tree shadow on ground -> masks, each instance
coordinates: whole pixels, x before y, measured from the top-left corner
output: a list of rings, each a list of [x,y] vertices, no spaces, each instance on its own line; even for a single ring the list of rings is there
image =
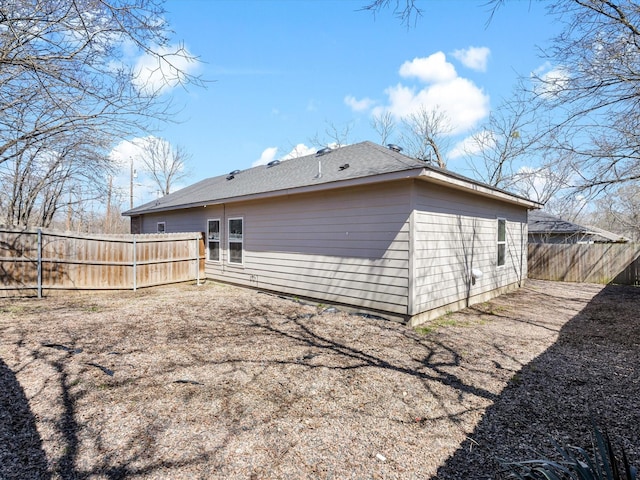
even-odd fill
[[[42,445],[42,441],[37,429],[35,417],[31,411],[26,396],[13,371],[0,358],[0,478],[7,479],[27,479],[47,479],[51,478],[50,474],[47,469],[47,461]]]
[[[84,350],[75,346],[75,341],[68,344],[44,343],[38,348],[30,349],[28,356],[41,365],[46,364],[53,370],[45,382],[48,389],[55,388],[58,392],[61,409],[52,424],[61,445],[60,454],[48,462],[41,438],[36,427],[36,418],[30,408],[28,399],[14,372],[0,359],[0,479],[43,479],[60,478],[64,480],[91,478],[97,476],[111,480],[115,480],[147,475],[203,461],[207,455],[200,455],[185,461],[160,461],[145,462],[152,455],[154,447],[147,436],[139,432],[128,438],[127,448],[128,456],[125,462],[112,462],[108,455],[91,467],[87,467],[78,461],[82,430],[88,427],[78,419],[79,405],[86,392],[74,389],[75,375],[69,372],[69,363],[74,355]],[[96,367],[108,376],[109,369],[95,363],[86,363],[90,367]],[[94,439],[96,445],[104,445],[99,431]],[[145,460],[144,466],[136,466],[140,460]],[[157,429],[156,425],[150,425],[148,430]],[[19,342],[24,347],[26,342]]]
[[[542,457],[557,458],[550,437],[561,443],[591,448],[592,420],[608,432],[614,444],[625,449],[632,465],[640,465],[640,433],[637,427],[640,421],[640,322],[637,315],[640,310],[640,288],[625,286],[607,286],[577,315],[563,327],[556,343],[527,365],[514,376],[493,405],[489,407],[475,430],[431,479],[487,479],[506,478],[506,474],[500,472],[499,458],[515,461]]]
[[[638,352],[638,326],[619,325],[616,308],[638,308],[637,290],[616,291],[615,301],[604,292],[563,328],[556,344],[534,361],[523,367],[532,356],[522,357],[515,331],[527,335],[528,329],[504,329],[508,319],[526,323],[537,334],[525,339],[540,343],[537,353],[553,342],[561,325],[586,303],[586,299],[550,295],[541,301],[554,313],[573,301],[573,306],[553,321],[519,315],[524,307],[533,310],[540,297],[513,295],[507,304],[495,303],[471,313],[469,328],[457,330],[457,335],[423,335],[393,322],[342,315],[324,317],[322,309],[301,308],[293,302],[256,301],[254,296],[235,302],[213,294],[194,304],[181,298],[168,309],[164,294],[153,293],[163,301],[144,318],[139,307],[128,314],[110,307],[110,297],[46,303],[46,311],[32,310],[39,322],[26,318],[9,336],[21,361],[12,365],[13,352],[4,359],[14,368],[13,383],[24,374],[31,386],[44,382],[42,401],[32,404],[49,459],[49,476],[66,479],[99,477],[109,479],[144,477],[209,478],[427,478],[468,432],[486,406],[493,404],[473,434],[441,468],[439,478],[496,478],[494,456],[523,459],[531,446],[547,442],[547,434],[583,445],[590,432],[589,414],[611,407],[618,424],[607,424],[610,432],[629,441],[625,446],[634,462],[638,459],[637,432],[626,431],[627,423],[637,425],[638,367],[621,361]],[[370,463],[370,452],[392,450],[409,439],[411,447],[399,447],[394,457],[407,463],[403,471],[390,461]],[[474,335],[479,313],[493,317],[493,335]],[[453,438],[433,461],[426,460],[437,444],[437,428],[445,439]],[[40,478],[28,474],[13,476],[0,464],[0,478]],[[18,369],[25,359],[34,359],[30,374]],[[30,411],[24,394],[14,402]],[[597,362],[607,362],[610,370],[598,370]],[[368,443],[350,451],[350,442]],[[344,423],[339,432],[333,425],[334,419]],[[513,380],[501,394],[500,389],[513,374]],[[44,476],[47,467],[40,445]],[[616,378],[623,384],[611,391]],[[83,319],[65,323],[64,317]],[[596,384],[598,395],[589,391]]]

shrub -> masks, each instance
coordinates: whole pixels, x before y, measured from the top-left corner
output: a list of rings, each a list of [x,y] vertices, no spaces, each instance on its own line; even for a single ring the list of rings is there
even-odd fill
[[[508,478],[514,478],[522,480],[637,480],[637,469],[629,464],[625,451],[622,448],[622,459],[616,457],[612,444],[605,431],[604,435],[594,424],[593,433],[593,456],[582,448],[573,446],[562,446],[552,439],[555,448],[562,460],[556,461],[545,459],[537,459],[514,462],[500,460],[501,465],[505,468]]]

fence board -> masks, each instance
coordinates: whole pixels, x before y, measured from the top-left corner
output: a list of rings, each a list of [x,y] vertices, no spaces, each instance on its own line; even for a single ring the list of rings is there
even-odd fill
[[[634,285],[640,285],[640,244],[528,244],[528,278],[558,281],[596,283],[604,284],[615,283]]]
[[[22,230],[0,227],[0,295],[32,295],[38,291],[38,264],[42,265],[42,278],[41,289],[46,290],[65,290],[130,289],[194,280],[202,277],[204,270],[204,241],[201,233],[132,235],[93,235],[41,229],[41,248],[38,252],[38,230]]]

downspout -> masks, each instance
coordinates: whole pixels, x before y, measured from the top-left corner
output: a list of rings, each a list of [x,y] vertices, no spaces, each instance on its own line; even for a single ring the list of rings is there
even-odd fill
[[[520,262],[519,283],[518,287],[522,287],[525,279],[524,272],[525,265],[528,272],[528,226],[526,222],[521,222],[521,249]]]

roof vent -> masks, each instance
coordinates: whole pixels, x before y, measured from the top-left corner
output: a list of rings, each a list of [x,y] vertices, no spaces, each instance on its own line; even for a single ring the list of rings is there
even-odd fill
[[[399,153],[400,152],[404,149],[403,148],[395,144],[387,144],[387,148],[389,148],[389,149]]]
[[[226,178],[227,180],[231,180],[235,178],[235,175],[231,174],[229,174]]]
[[[277,165],[280,164],[280,160],[274,160],[267,163],[267,168],[269,168]]]
[[[234,176],[242,171],[240,170],[234,170],[228,175],[234,175]]]
[[[348,169],[350,165],[348,163],[344,163],[346,164],[340,165],[339,170],[342,171]]]
[[[316,152],[316,156],[322,156],[332,151],[332,148],[330,147],[326,147],[321,149]]]

